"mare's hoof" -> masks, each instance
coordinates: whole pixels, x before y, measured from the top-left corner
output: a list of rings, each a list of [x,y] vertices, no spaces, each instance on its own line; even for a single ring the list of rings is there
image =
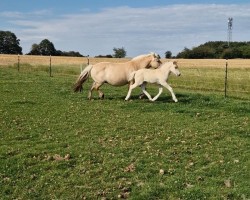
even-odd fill
[[[104,99],[104,94],[100,95],[99,96],[100,99]]]
[[[143,99],[145,95],[143,94],[139,96],[139,99]]]

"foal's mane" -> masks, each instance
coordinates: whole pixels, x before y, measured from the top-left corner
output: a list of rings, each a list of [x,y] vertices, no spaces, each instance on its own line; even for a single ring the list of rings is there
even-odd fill
[[[177,60],[171,60],[169,61],[164,63],[159,66],[159,69],[164,66],[166,65],[170,67],[171,66],[170,63],[173,63],[173,65],[177,65]]]

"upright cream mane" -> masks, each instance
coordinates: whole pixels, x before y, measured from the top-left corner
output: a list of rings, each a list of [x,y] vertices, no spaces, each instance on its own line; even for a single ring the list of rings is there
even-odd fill
[[[151,55],[155,57],[156,58],[160,58],[160,56],[156,53],[152,52],[149,54],[144,55],[140,55],[136,57],[135,57],[131,60],[135,61],[133,60],[140,60],[140,59],[145,57],[147,55]]]

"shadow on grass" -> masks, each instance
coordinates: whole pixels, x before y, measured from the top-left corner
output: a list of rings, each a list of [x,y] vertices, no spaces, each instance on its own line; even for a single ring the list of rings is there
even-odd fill
[[[130,102],[131,100],[137,103],[142,103],[140,102],[147,103],[155,104],[164,103],[175,103],[175,104],[181,103],[188,104],[193,102],[194,100],[193,95],[185,94],[176,94],[176,96],[178,100],[178,102],[176,103],[173,101],[172,97],[168,95],[164,95],[160,96],[157,100],[153,102],[149,101],[147,97],[145,96],[141,99],[140,100],[138,94],[137,96],[133,96],[130,98]],[[122,99],[126,99],[124,98],[126,97],[122,98]]]
[[[97,97],[99,96],[94,96],[93,95],[92,100],[107,101],[117,101],[140,104],[142,103],[145,104],[160,104],[165,103],[163,104],[170,103],[177,104],[179,103],[185,104],[189,104],[194,102],[198,100],[196,99],[206,99],[205,97],[201,95],[187,94],[176,94],[178,101],[179,102],[175,103],[173,100],[171,96],[163,95],[153,102],[151,101],[145,96],[143,98],[139,98],[140,94],[131,96],[129,100],[127,101],[125,101],[125,96],[105,96],[104,99],[101,99]],[[85,99],[87,99],[87,96],[81,96]],[[209,97],[207,100],[209,101]]]

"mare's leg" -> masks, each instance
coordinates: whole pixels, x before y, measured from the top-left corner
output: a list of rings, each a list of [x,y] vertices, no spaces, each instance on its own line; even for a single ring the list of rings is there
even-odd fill
[[[143,83],[141,86],[141,88],[143,92],[148,98],[151,102],[152,101],[152,97],[151,96],[146,90],[146,83]]]
[[[135,82],[134,84],[129,86],[129,89],[127,95],[125,99],[126,101],[130,98],[132,90],[138,86]]]
[[[145,96],[145,94],[143,92],[139,94],[139,99],[143,99]],[[146,87],[145,85],[145,89],[146,91]]]
[[[145,95],[143,92],[139,94],[139,99],[143,99]]]
[[[158,99],[158,98],[161,94],[163,90],[162,86],[159,87],[159,90],[158,94],[151,100],[154,101]]]
[[[139,99],[143,99],[145,96],[146,95],[142,92],[143,93],[139,94]],[[146,91],[146,88],[145,89]]]
[[[167,82],[164,82],[160,83],[160,84],[169,90],[172,96],[172,98],[175,102],[179,102],[178,101],[173,91],[172,87],[169,86]]]
[[[92,96],[92,92],[95,87],[95,84],[97,83],[93,82],[92,86],[89,91],[88,95],[88,99],[91,100]]]
[[[104,84],[99,84],[99,82],[96,88],[96,89],[98,92],[99,93],[99,97],[100,99],[104,99],[104,94],[99,88]]]
[[[94,82],[90,90],[89,89],[88,99],[90,100],[92,97],[92,92],[94,89],[98,91],[99,95],[100,96],[98,97],[103,99],[104,97],[104,93],[100,90],[98,89],[104,84],[102,83],[98,83]]]

